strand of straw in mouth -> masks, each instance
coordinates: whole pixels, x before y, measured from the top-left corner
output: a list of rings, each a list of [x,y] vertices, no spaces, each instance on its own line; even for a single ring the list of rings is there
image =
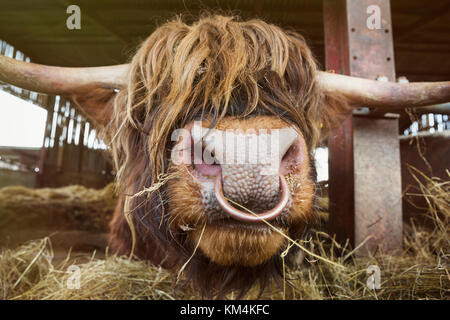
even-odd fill
[[[266,220],[262,220],[262,221],[275,231],[291,242],[294,245],[298,247],[305,252],[314,257],[325,262],[335,266],[344,270],[346,269],[346,267],[327,259],[320,256],[308,250],[308,249],[301,245],[283,232],[277,228],[267,221]],[[259,215],[255,213],[243,206],[230,199],[226,198],[227,200],[236,205],[242,208],[255,216]]]
[[[127,196],[127,200],[126,199],[125,205],[127,205],[127,201],[131,200],[131,199],[142,196],[142,195],[147,193],[148,194],[157,190],[161,187],[168,181],[176,176],[176,174],[174,173],[169,173],[163,174],[163,173],[158,176],[157,182],[153,183],[150,187],[145,187],[140,191],[130,196]],[[133,222],[132,224],[131,212],[128,208],[125,212],[125,217],[130,227],[132,234],[132,239],[136,239],[135,238],[135,232]],[[132,252],[133,252],[135,245],[135,240],[133,240],[132,248]],[[163,218],[164,216],[161,217],[160,226],[161,226],[163,222]]]
[[[157,190],[162,186],[168,181],[176,176],[176,174],[174,173],[169,173],[165,174],[160,174],[158,177],[157,182],[153,183],[150,187],[145,187],[140,191],[130,196],[132,198],[138,197],[144,194],[145,193],[150,193]]]

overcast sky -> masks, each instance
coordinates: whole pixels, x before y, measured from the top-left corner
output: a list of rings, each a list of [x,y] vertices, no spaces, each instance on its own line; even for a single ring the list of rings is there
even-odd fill
[[[46,117],[47,115],[47,111],[40,107],[16,97],[6,92],[0,90],[0,146],[41,147],[43,142]]]

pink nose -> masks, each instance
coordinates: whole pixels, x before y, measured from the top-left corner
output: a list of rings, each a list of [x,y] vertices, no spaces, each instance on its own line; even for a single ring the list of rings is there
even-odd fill
[[[279,175],[281,194],[280,199],[278,203],[275,207],[268,211],[261,214],[258,214],[250,212],[245,212],[234,207],[225,199],[222,188],[222,179],[221,175],[217,175],[215,182],[214,190],[217,201],[220,207],[234,219],[246,222],[258,222],[263,220],[267,221],[272,220],[281,214],[285,208],[288,203],[289,197],[289,189],[286,181],[283,175]]]

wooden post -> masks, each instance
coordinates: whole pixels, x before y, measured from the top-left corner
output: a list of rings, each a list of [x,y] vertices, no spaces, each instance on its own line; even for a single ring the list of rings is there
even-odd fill
[[[329,151],[329,186],[330,210],[329,231],[341,241],[349,239],[354,248],[364,242],[358,254],[374,253],[378,250],[385,252],[394,252],[402,247],[401,168],[398,135],[398,117],[381,114],[373,110],[364,116],[356,113],[345,121],[341,127],[331,133],[328,143]],[[326,65],[328,70],[333,70],[337,73],[375,79],[382,77],[395,82],[395,73],[390,8],[390,0],[324,0],[324,22]]]
[[[54,112],[55,96],[50,96],[50,94],[47,98],[46,108],[47,112],[47,116],[46,120],[45,131],[42,147],[40,153],[39,161],[38,165],[39,169],[36,180],[36,187],[43,187],[44,183],[43,176],[44,178],[45,167],[47,156],[47,152],[50,147],[51,131],[53,122]],[[48,146],[45,145],[46,139],[48,142]]]

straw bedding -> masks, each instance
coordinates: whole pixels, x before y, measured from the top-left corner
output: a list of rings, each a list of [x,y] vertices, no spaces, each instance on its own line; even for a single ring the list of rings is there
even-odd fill
[[[413,221],[405,226],[403,253],[394,256],[379,254],[370,257],[358,258],[349,246],[336,243],[332,237],[320,230],[315,230],[310,239],[300,244],[315,255],[305,254],[303,262],[296,270],[285,270],[284,283],[274,284],[260,295],[257,287],[251,290],[245,298],[285,299],[448,299],[450,295],[450,234],[449,229],[450,207],[450,173],[447,181],[422,177],[420,187],[429,207],[427,218],[433,227],[419,225]],[[3,247],[0,257],[0,299],[197,299],[201,297],[185,282],[161,268],[148,265],[144,262],[131,260],[126,257],[118,257],[108,254],[107,249],[84,250],[85,255],[77,256],[68,248],[59,245],[59,259],[57,258],[55,240],[45,237],[16,246]],[[17,187],[0,190],[0,235],[4,236],[8,225],[20,228],[19,216],[26,215],[27,223],[33,221],[42,227],[45,223],[43,217],[52,217],[55,226],[81,230],[94,234],[106,231],[107,222],[115,202],[112,185],[102,190],[88,190],[82,187],[71,187],[60,189],[31,190]],[[381,273],[381,287],[378,291],[367,288],[367,268],[371,265],[379,266]],[[83,209],[78,222],[64,215],[70,206]],[[79,268],[79,289],[70,286],[74,273],[67,272],[74,265]],[[233,292],[227,298],[234,299]],[[14,201],[15,196],[22,201]],[[54,216],[60,214],[59,220]]]

